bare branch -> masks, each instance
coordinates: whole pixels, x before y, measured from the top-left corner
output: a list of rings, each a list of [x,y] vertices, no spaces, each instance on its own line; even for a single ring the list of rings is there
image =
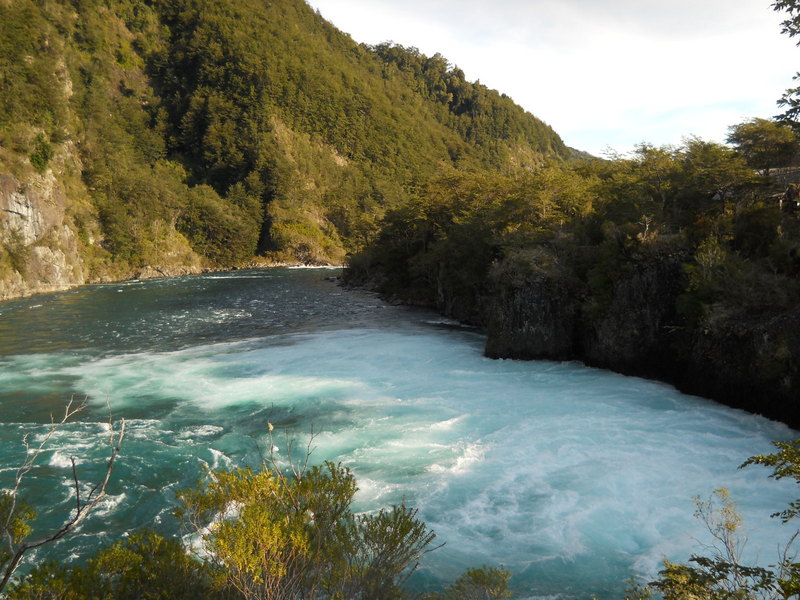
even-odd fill
[[[76,497],[76,512],[80,512],[81,507],[80,498],[80,491],[75,458],[71,457],[72,470],[73,476],[74,485]]]
[[[0,592],[4,589],[26,553],[31,550],[60,539],[72,531],[93,511],[106,495],[106,489],[111,477],[115,461],[120,452],[125,433],[126,423],[124,419],[120,421],[119,429],[115,432],[113,420],[109,414],[109,427],[111,432],[108,439],[110,450],[104,477],[94,485],[83,501],[81,497],[80,485],[75,458],[71,457],[72,475],[76,496],[76,503],[73,514],[62,527],[52,533],[34,541],[23,541],[15,543],[11,531],[14,519],[17,514],[19,492],[24,478],[29,472],[56,430],[63,426],[70,418],[85,407],[84,402],[73,408],[73,401],[70,400],[60,421],[51,420],[51,427],[38,446],[31,452],[27,439],[22,440],[26,450],[26,459],[16,473],[14,487],[10,493],[10,508],[2,526],[3,534],[9,544],[9,558],[4,566],[3,576],[0,582]]]

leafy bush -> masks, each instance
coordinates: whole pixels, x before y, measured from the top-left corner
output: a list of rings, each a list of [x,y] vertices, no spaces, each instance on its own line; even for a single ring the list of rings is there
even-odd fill
[[[11,270],[24,275],[27,271],[28,262],[31,254],[31,247],[25,244],[21,234],[17,231],[12,231],[7,234],[7,239],[0,244],[0,264],[5,262]]]
[[[38,133],[34,142],[34,149],[29,158],[33,167],[40,173],[43,173],[47,167],[55,152],[52,146],[43,133]]]
[[[418,560],[428,551],[435,536],[416,516],[417,511],[401,505],[370,514],[354,515],[350,508],[356,489],[355,479],[349,469],[327,462],[323,465],[296,471],[290,477],[264,466],[261,470],[213,471],[208,482],[178,494],[183,506],[181,513],[197,532],[208,560],[224,581],[248,599],[287,598],[355,598],[376,600],[402,596],[399,585],[416,566]]]
[[[714,498],[707,501],[696,500],[696,515],[706,526],[714,541],[712,556],[692,556],[687,564],[667,561],[657,580],[642,588],[637,588],[638,597],[651,597],[655,591],[666,600],[684,600],[690,598],[714,600],[756,599],[771,600],[786,600],[800,596],[800,564],[796,560],[793,544],[800,534],[797,530],[783,546],[779,562],[768,567],[744,565],[740,555],[745,541],[740,532],[742,521],[727,490],[719,489],[714,492]],[[773,468],[770,478],[791,478],[800,484],[800,439],[789,442],[773,442],[779,452],[751,457],[742,466],[757,464]],[[794,500],[785,511],[772,515],[788,522],[800,514],[800,500]]]
[[[181,542],[174,538],[165,538],[151,531],[139,531],[110,546],[101,549],[82,566],[68,567],[62,564],[46,563],[34,569],[25,579],[12,585],[6,597],[10,600],[79,600],[89,598],[124,600],[139,600],[145,598],[155,600],[222,600],[226,595],[215,588],[211,572],[204,563],[189,556]]]
[[[449,588],[440,593],[427,594],[424,600],[489,600],[511,598],[512,594],[508,591],[508,583],[511,576],[510,572],[504,568],[484,567],[467,569]]]

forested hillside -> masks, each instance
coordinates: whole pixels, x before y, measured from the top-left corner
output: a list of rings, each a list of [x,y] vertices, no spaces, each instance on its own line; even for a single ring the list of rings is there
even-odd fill
[[[552,129],[498,93],[468,80],[441,56],[426,57],[415,50],[389,45],[368,48],[337,30],[301,0],[47,0],[13,0],[0,6],[0,297],[84,281],[238,265],[258,254],[272,259],[316,263],[339,262],[369,241],[386,209],[399,206],[438,173],[489,170],[508,173],[567,158],[571,153]]]
[[[796,168],[798,137],[789,125],[756,118],[731,128],[732,147],[691,138],[679,148],[642,145],[630,156],[542,168],[524,175],[454,174],[428,182],[416,200],[388,213],[375,243],[353,258],[348,276],[352,283],[367,285],[403,301],[434,306],[450,316],[479,325],[487,331],[486,353],[492,357],[574,359],[627,373],[665,379],[687,390],[799,426],[800,384],[800,211]]]

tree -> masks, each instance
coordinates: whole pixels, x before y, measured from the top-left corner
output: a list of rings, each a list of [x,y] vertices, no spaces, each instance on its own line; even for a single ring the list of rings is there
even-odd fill
[[[678,156],[681,166],[676,202],[680,215],[677,219],[683,224],[691,223],[700,218],[711,218],[725,215],[732,211],[733,203],[741,196],[740,192],[753,182],[754,174],[741,157],[724,145],[705,141],[694,137],[686,140]]]
[[[789,477],[800,485],[800,439],[787,442],[772,442],[779,451],[769,455],[757,455],[748,459],[742,466],[747,466],[756,464],[773,468],[770,477],[777,480]],[[772,515],[774,517],[779,516],[783,522],[787,522],[800,514],[800,498],[790,503],[789,508],[782,512]]]
[[[681,169],[679,149],[668,146],[657,147],[650,144],[640,143],[629,158],[613,154],[609,160],[595,166],[600,170],[600,196],[602,200],[598,206],[604,218],[619,224],[626,222],[641,224],[643,228],[642,235],[647,238],[651,233],[651,227],[657,229],[669,223],[676,211],[675,202],[676,189]]]
[[[759,118],[755,118],[730,127],[727,143],[733,144],[749,165],[753,168],[763,170],[766,176],[771,168],[775,168],[789,166],[796,157],[798,150],[798,141],[797,136],[790,126],[778,122]]]
[[[777,12],[782,10],[788,14],[788,18],[782,22],[782,29],[781,33],[787,33],[791,38],[800,34],[800,2],[797,0],[775,0],[772,5],[773,9]]]
[[[261,470],[210,471],[209,480],[179,494],[183,506],[180,512],[197,535],[204,556],[224,581],[248,600],[339,598],[380,599],[403,598],[400,584],[416,567],[420,558],[432,550],[430,546],[436,535],[417,517],[417,511],[402,504],[370,514],[354,515],[350,508],[357,486],[350,470],[332,462],[308,468],[308,455],[303,466],[291,464],[287,472],[280,470],[271,452],[268,460],[262,460]]]
[[[508,590],[508,582],[511,576],[510,572],[503,567],[497,568],[485,566],[479,568],[469,568],[447,589],[440,593],[427,594],[424,600],[491,600],[511,598],[512,594]]]
[[[13,487],[8,491],[3,491],[0,495],[0,551],[0,592],[2,592],[28,552],[62,538],[75,529],[97,506],[106,494],[106,489],[110,480],[115,461],[120,451],[125,431],[125,420],[120,421],[119,427],[115,427],[113,422],[109,421],[109,431],[108,442],[110,450],[104,477],[91,488],[88,494],[82,492],[77,472],[75,457],[71,458],[73,484],[75,495],[75,506],[71,515],[59,529],[36,539],[29,539],[32,532],[31,522],[36,516],[35,510],[22,499],[24,478],[29,474],[55,432],[62,427],[77,413],[84,408],[83,404],[75,406],[71,400],[66,406],[63,416],[59,421],[53,421],[48,432],[37,446],[31,447],[26,436],[23,440],[26,453],[25,462],[16,470]]]
[[[800,32],[800,2],[797,0],[775,0],[772,5],[773,9],[777,12],[784,11],[788,16],[782,23],[781,33],[785,33],[791,37],[796,37]],[[800,114],[800,87],[794,87],[786,90],[783,95],[778,101],[778,105],[786,109],[778,118],[792,123],[796,123]],[[800,79],[800,73],[798,73],[792,78],[796,80]]]
[[[696,500],[697,510],[695,514],[704,523],[714,539],[710,556],[692,556],[688,564],[674,563],[667,560],[657,580],[649,585],[649,591],[657,590],[666,600],[683,600],[689,598],[716,600],[756,599],[761,600],[786,600],[800,596],[800,564],[793,549],[793,544],[800,534],[800,530],[794,532],[784,546],[778,563],[767,568],[742,564],[741,553],[745,540],[740,531],[742,521],[727,490],[719,489],[709,501]],[[767,455],[756,455],[747,460],[741,467],[757,464],[773,468],[772,478],[792,477],[800,484],[800,439],[790,442],[773,442],[780,452]],[[792,502],[786,511],[772,515],[781,517],[785,523],[800,514],[800,499]],[[647,589],[635,588],[638,597],[651,597]]]

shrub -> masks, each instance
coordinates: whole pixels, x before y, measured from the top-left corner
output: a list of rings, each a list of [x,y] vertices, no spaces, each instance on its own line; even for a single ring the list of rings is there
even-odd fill
[[[36,137],[34,143],[34,149],[30,156],[30,160],[33,167],[40,173],[44,172],[54,155],[54,150],[48,139],[40,132]]]
[[[205,564],[188,556],[179,540],[172,538],[165,538],[151,531],[140,531],[132,534],[127,538],[101,549],[82,566],[72,568],[54,563],[46,563],[33,570],[27,578],[11,587],[7,596],[9,600],[55,599],[64,600],[75,600],[87,598],[112,598],[116,600],[136,600],[144,598],[156,600],[195,600],[199,598],[211,600],[225,596],[214,589],[211,573]]]
[[[489,600],[511,598],[512,594],[508,590],[508,582],[511,576],[510,572],[503,567],[497,568],[482,566],[484,567],[467,569],[448,589],[440,593],[427,594],[426,600]]]
[[[357,488],[350,469],[327,461],[323,466],[293,471],[290,477],[264,463],[261,470],[212,471],[208,482],[178,494],[183,506],[181,514],[198,534],[203,552],[224,581],[249,600],[280,598],[326,598],[374,600],[404,597],[400,585],[415,568],[419,559],[428,552],[435,535],[417,516],[417,511],[402,504],[370,514],[354,515],[349,508]]]

